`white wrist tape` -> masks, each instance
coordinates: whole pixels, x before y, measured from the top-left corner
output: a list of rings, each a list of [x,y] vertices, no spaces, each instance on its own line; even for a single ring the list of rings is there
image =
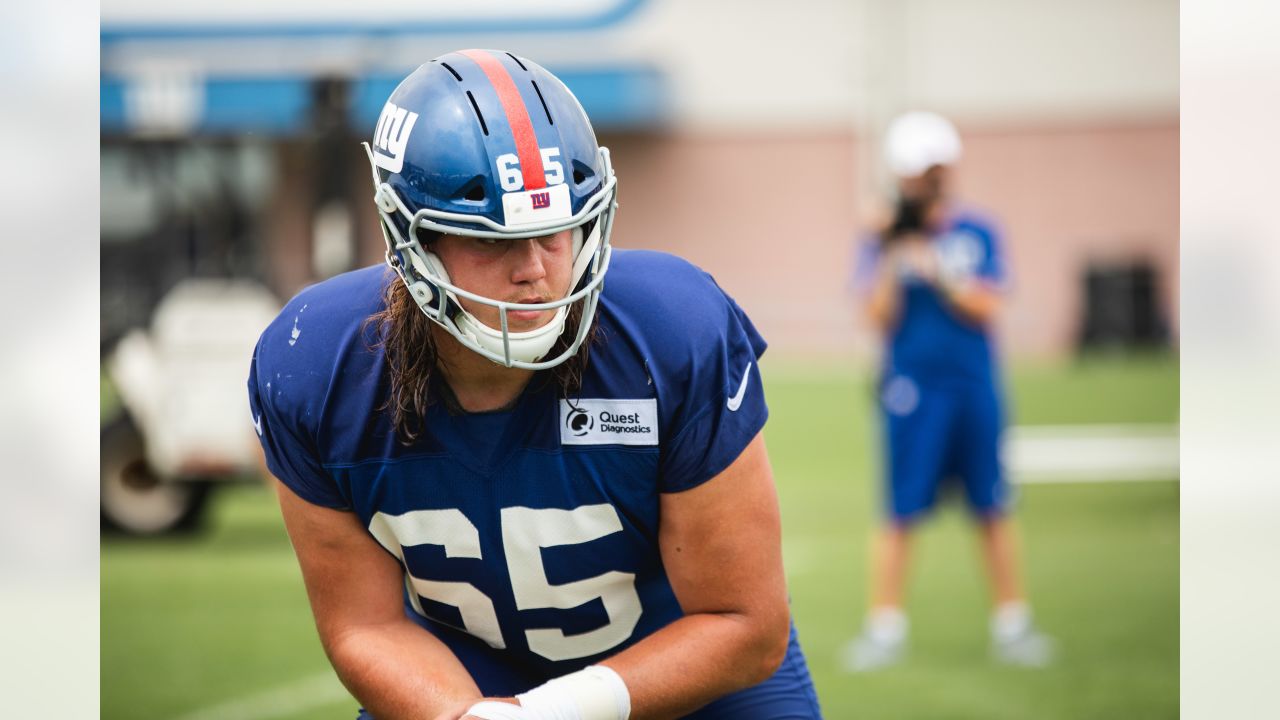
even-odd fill
[[[599,665],[592,665],[584,669],[549,681],[517,697],[523,707],[529,711],[529,717],[533,720],[628,720],[631,709],[629,692],[622,678],[610,668]]]
[[[474,704],[466,711],[466,715],[485,720],[529,720],[530,716],[528,712],[520,706],[508,703],[486,700]]]

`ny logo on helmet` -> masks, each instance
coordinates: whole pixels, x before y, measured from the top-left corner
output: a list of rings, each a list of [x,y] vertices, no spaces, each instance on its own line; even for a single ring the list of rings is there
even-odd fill
[[[403,167],[404,154],[413,127],[419,116],[388,101],[380,115],[374,134],[374,164],[393,173],[399,173]]]
[[[549,192],[538,192],[530,195],[533,209],[540,209],[550,207],[550,196]]]

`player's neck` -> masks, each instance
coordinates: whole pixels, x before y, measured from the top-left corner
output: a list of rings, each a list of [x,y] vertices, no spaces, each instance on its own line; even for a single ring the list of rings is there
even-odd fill
[[[464,346],[454,337],[440,328],[432,326],[432,330],[438,353],[438,367],[462,409],[468,412],[483,412],[501,409],[513,404],[535,373],[531,370],[505,367],[493,362]]]

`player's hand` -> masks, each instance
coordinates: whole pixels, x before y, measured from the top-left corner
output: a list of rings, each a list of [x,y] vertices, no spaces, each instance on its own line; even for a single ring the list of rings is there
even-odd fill
[[[933,243],[923,236],[918,237],[912,236],[901,240],[894,249],[896,265],[907,273],[928,282],[933,282],[939,277],[940,267],[938,255]]]

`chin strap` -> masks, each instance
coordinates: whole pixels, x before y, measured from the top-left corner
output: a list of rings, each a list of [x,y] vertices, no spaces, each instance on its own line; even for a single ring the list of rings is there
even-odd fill
[[[482,348],[498,355],[508,354],[505,345],[509,345],[511,361],[536,362],[546,355],[564,330],[568,314],[566,307],[558,308],[554,317],[544,326],[525,332],[506,332],[505,337],[501,328],[491,328],[465,309],[456,295],[450,291],[444,291],[441,298],[441,288],[429,282],[432,277],[451,283],[448,273],[438,256],[424,248],[421,253],[409,252],[404,253],[417,277],[422,278],[406,284],[419,305],[438,322],[445,323],[451,320],[460,334]],[[582,227],[573,228],[574,263],[569,291],[574,292],[593,260],[601,238],[600,222],[595,222],[589,237],[584,241]],[[434,299],[435,307],[430,307]]]
[[[510,347],[510,359],[523,362],[537,362],[549,351],[562,332],[567,318],[567,310],[563,307],[556,310],[556,316],[544,326],[523,333],[506,332],[507,343]],[[483,348],[500,355],[506,355],[503,331],[489,327],[464,310],[455,317],[455,323],[461,333]]]

